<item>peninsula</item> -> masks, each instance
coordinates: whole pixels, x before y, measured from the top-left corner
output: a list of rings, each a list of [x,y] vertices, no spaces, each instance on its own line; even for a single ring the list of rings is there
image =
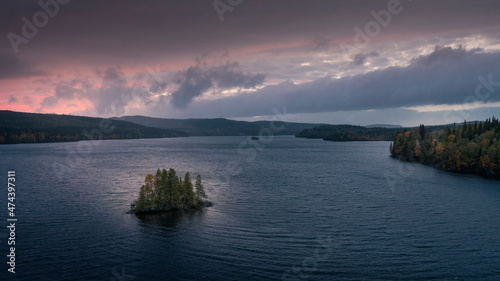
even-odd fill
[[[413,162],[418,162],[453,172],[476,174],[489,177],[500,178],[500,125],[498,119],[492,117],[483,122],[465,122],[461,125],[453,125],[427,134],[424,124],[417,129],[408,131],[405,129],[402,133],[398,133],[390,146],[391,156],[401,160]]]

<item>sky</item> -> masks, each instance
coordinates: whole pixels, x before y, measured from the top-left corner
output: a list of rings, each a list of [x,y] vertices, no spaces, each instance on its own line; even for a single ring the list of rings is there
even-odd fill
[[[336,1],[320,0],[143,0],[139,1],[75,0],[51,0],[29,1],[6,0],[0,12],[0,109],[27,112],[67,114],[103,117],[134,115],[170,118],[228,118],[238,120],[269,120],[278,115],[294,122],[367,125],[372,124],[397,124],[405,126],[441,124],[485,119],[500,114],[500,1],[490,0],[365,0]]]

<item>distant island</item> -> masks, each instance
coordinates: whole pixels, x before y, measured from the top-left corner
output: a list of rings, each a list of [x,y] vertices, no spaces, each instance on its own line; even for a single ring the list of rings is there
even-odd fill
[[[438,168],[454,172],[476,174],[491,177],[500,178],[500,125],[498,120],[494,117],[488,119],[484,122],[465,122],[461,125],[457,125],[449,126],[440,130],[427,133],[425,126],[421,124],[418,129],[412,130],[405,130],[395,136],[394,141],[390,146],[391,156],[404,161],[417,162],[434,166]]]
[[[317,139],[319,138],[328,141],[392,141],[401,128],[398,126],[393,126],[392,128],[380,127],[369,127],[350,125],[322,125],[310,129],[306,129],[294,135],[299,138],[306,138]]]
[[[189,209],[193,208],[197,209],[210,204],[204,201],[207,196],[202,185],[201,176],[197,175],[193,189],[189,171],[185,174],[184,179],[177,177],[177,173],[174,169],[170,168],[167,172],[166,168],[162,170],[158,169],[156,175],[150,174],[146,175],[144,182],[140,189],[139,196],[135,202],[131,204],[131,211],[137,214],[164,212],[174,210]]]

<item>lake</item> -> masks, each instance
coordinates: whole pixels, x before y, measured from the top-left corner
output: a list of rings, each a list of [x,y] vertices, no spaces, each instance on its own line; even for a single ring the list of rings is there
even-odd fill
[[[5,206],[0,212],[1,217],[7,219],[7,170],[16,170],[16,280],[428,280],[500,280],[500,182],[471,175],[452,174],[422,165],[400,162],[389,157],[389,142],[331,142],[281,136],[252,141],[247,137],[196,137],[167,139],[115,140],[67,143],[0,145],[1,160],[0,171],[5,187],[0,195]],[[137,195],[146,174],[170,166],[182,174],[189,171],[192,177],[201,175],[209,199],[214,205],[201,211],[138,217],[127,212]],[[2,242],[3,267],[7,276],[7,242]],[[4,230],[1,239],[7,241],[8,230]]]

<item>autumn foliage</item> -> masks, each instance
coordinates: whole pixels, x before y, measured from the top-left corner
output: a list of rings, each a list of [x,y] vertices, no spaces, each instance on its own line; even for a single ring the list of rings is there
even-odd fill
[[[461,125],[455,125],[439,130],[427,134],[425,126],[421,125],[418,130],[405,131],[397,134],[394,141],[391,145],[391,153],[392,157],[398,158],[406,161],[419,162],[455,172],[471,173],[494,177],[500,177],[500,125],[498,120],[494,117],[483,122],[465,122]]]

